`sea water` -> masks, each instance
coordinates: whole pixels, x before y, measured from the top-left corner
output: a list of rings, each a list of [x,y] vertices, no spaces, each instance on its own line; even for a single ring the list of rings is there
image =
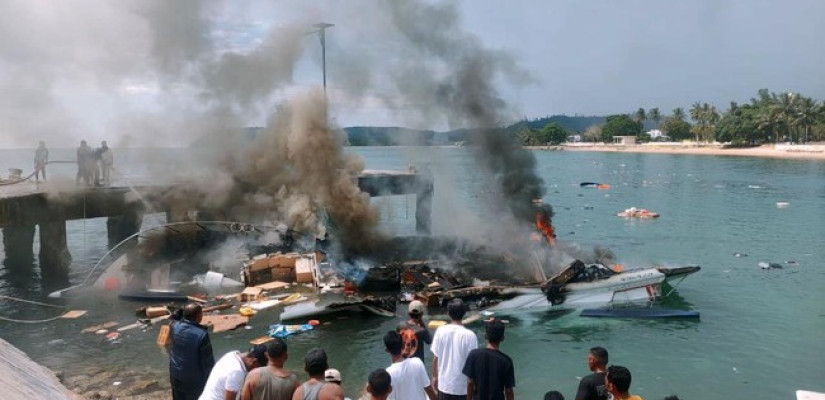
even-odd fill
[[[653,400],[674,393],[685,399],[714,398],[793,398],[795,389],[825,390],[825,162],[741,157],[549,151],[534,151],[538,172],[548,185],[544,201],[554,206],[557,238],[585,249],[598,245],[611,249],[625,266],[700,264],[702,270],[683,281],[665,305],[701,312],[699,320],[640,320],[590,319],[571,314],[524,313],[505,317],[509,322],[501,349],[515,360],[517,398],[539,398],[548,390],[558,390],[573,399],[579,378],[587,374],[587,349],[600,345],[610,350],[610,363],[627,366],[633,374],[632,392]],[[34,360],[69,375],[90,365],[111,368],[152,368],[165,378],[169,360],[155,344],[156,330],[125,332],[118,343],[110,343],[100,336],[80,333],[82,328],[111,320],[130,324],[135,304],[99,296],[72,300],[68,306],[91,311],[85,318],[30,325],[0,322],[0,336],[28,353]],[[407,169],[411,163],[436,170],[433,233],[453,232],[457,219],[485,216],[484,199],[495,187],[479,172],[475,154],[469,148],[347,148],[364,158],[367,169]],[[380,338],[404,317],[400,307],[396,319],[365,315],[332,316],[314,331],[290,337],[288,367],[302,374],[303,353],[318,345],[327,349],[331,366],[342,371],[346,393],[355,398],[372,369],[390,365]],[[69,248],[73,256],[71,281],[76,284],[106,251],[105,219],[67,222]],[[382,225],[394,234],[413,234],[415,202],[413,195],[372,199],[382,212]],[[276,316],[264,312],[250,320],[250,328],[212,335],[216,355],[248,347],[248,340],[264,335]],[[35,268],[32,274],[12,274],[0,268],[0,294],[38,300],[44,297]],[[159,172],[142,164],[141,150],[115,150],[116,169],[125,180]],[[2,315],[20,318],[48,318],[52,310],[0,300]],[[0,169],[27,166],[34,151],[3,150]],[[614,215],[629,207],[645,208],[662,214],[656,220],[628,220]],[[74,179],[73,165],[50,167],[50,177]],[[164,222],[163,214],[147,214],[143,227]],[[578,187],[584,181],[610,184],[607,190]],[[782,263],[783,269],[760,269],[760,261]],[[73,158],[73,150],[56,149],[51,156]],[[472,326],[483,345],[483,329]],[[165,150],[170,157],[182,150]]]

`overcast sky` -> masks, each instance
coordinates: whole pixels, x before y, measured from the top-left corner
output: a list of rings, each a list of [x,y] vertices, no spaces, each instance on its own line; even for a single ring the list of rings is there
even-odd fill
[[[159,138],[142,132],[162,132],[165,127],[193,126],[192,116],[209,110],[203,94],[206,90],[169,77],[185,76],[193,59],[203,60],[234,52],[249,54],[257,48],[279,52],[272,31],[284,26],[321,20],[337,25],[328,31],[327,53],[329,89],[334,117],[340,126],[381,125],[447,129],[444,120],[404,118],[398,110],[419,105],[406,99],[390,111],[384,103],[394,94],[383,79],[410,56],[393,35],[384,15],[374,10],[379,0],[207,2],[201,9],[188,4],[196,1],[84,1],[8,0],[0,3],[0,147],[33,147],[41,137],[58,146],[73,146],[82,137],[94,142],[107,138],[116,146],[147,145]],[[759,88],[800,93],[825,100],[825,0],[630,0],[539,0],[521,1],[467,0],[443,3],[445,7],[456,4],[457,23],[469,39],[515,60],[524,79],[502,79],[496,83],[514,118],[533,118],[556,114],[602,115],[658,106],[664,113],[702,100],[726,109],[729,101],[746,102]],[[294,62],[264,96],[243,104],[244,111],[236,116],[243,125],[263,125],[274,102],[320,84],[320,50],[316,35],[304,36]],[[187,139],[165,134],[163,144],[185,145]]]

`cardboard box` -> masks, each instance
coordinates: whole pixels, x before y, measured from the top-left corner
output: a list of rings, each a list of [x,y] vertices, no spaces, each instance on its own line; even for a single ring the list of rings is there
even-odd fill
[[[256,285],[262,283],[271,282],[273,279],[271,270],[268,267],[267,269],[257,270],[256,271],[248,270],[244,271],[244,280],[247,285]]]
[[[271,278],[265,282],[278,281],[291,282],[295,281],[296,277],[295,273],[295,269],[291,267],[283,268],[279,267],[277,268],[270,268],[270,274]]]
[[[276,253],[270,255],[269,259],[268,264],[270,268],[294,268],[296,260],[300,256],[296,253],[292,253],[286,254]]]
[[[291,285],[289,283],[278,281],[274,281],[270,282],[257,285],[255,286],[264,290],[271,291],[283,289],[287,288]]]
[[[248,269],[255,271],[269,268],[269,259],[265,256],[257,256],[251,260],[246,264]]]
[[[257,300],[263,291],[263,289],[256,287],[246,287],[241,293],[241,302],[245,302]]]
[[[296,282],[301,283],[314,283],[314,278],[312,268],[313,264],[311,259],[307,258],[301,258],[297,260],[295,267],[296,278]]]

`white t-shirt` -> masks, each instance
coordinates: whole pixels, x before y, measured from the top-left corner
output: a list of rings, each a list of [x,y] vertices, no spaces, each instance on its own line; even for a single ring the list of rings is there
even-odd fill
[[[438,358],[438,390],[451,395],[466,395],[467,389],[467,377],[461,373],[470,351],[478,347],[478,341],[475,333],[460,325],[448,324],[440,327],[435,332],[430,349],[433,354]]]
[[[226,354],[219,359],[213,368],[209,376],[204,389],[198,400],[223,400],[225,391],[233,391],[237,393],[236,398],[240,398],[239,397],[247,372],[242,360],[241,352],[233,351]]]
[[[422,361],[418,357],[413,357],[392,364],[385,369],[391,375],[391,381],[392,391],[387,400],[426,400],[427,396],[424,389],[430,385],[430,381],[425,367]]]

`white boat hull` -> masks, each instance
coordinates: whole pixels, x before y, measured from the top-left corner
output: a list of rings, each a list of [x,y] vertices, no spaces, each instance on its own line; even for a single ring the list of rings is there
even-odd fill
[[[489,308],[490,311],[538,310],[553,309],[562,310],[566,309],[595,308],[613,305],[645,303],[656,300],[661,297],[661,285],[665,280],[665,275],[654,268],[649,268],[623,272],[604,279],[597,280],[590,282],[566,283],[562,292],[565,298],[564,302],[554,305],[548,300],[547,296],[539,287],[514,289],[511,293],[516,293],[515,297],[501,302]]]

